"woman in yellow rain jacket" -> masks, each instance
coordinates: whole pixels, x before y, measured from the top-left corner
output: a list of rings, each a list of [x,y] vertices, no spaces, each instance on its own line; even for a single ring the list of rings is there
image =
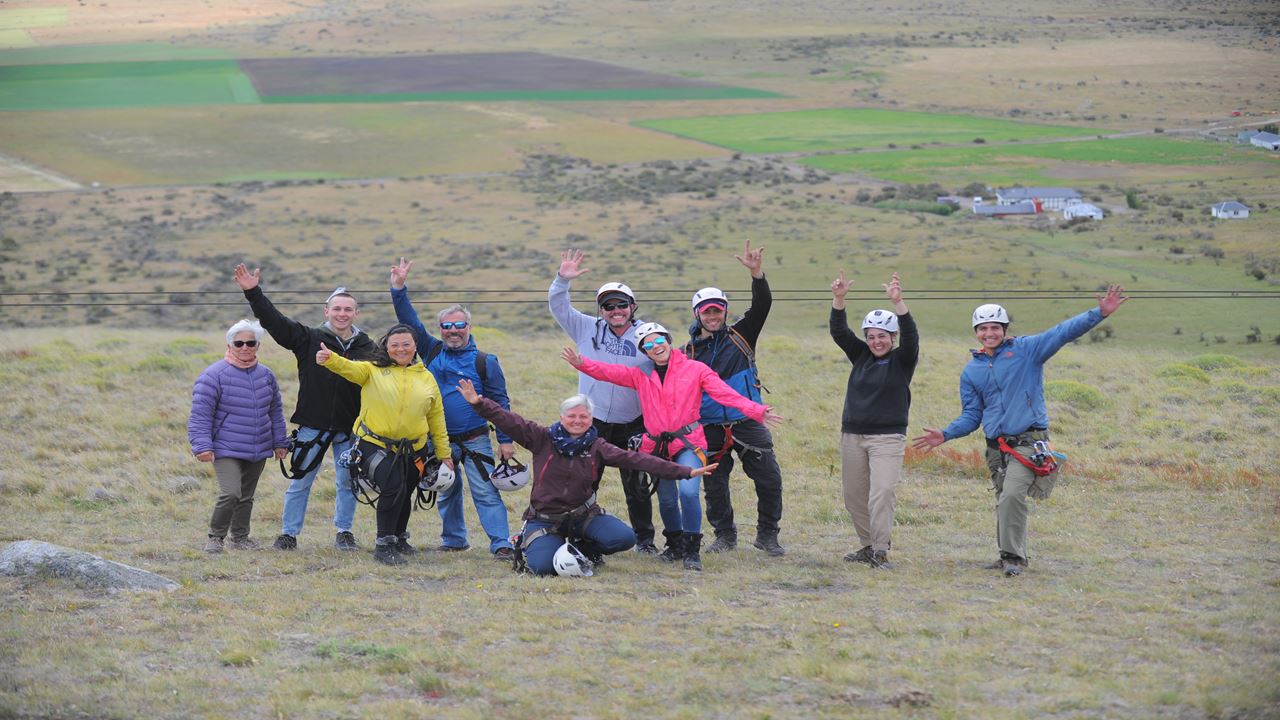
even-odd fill
[[[400,565],[406,562],[403,556],[417,552],[408,542],[407,525],[411,510],[414,486],[420,481],[438,492],[453,483],[453,460],[448,456],[442,457],[439,475],[423,478],[424,454],[429,434],[435,448],[449,448],[441,393],[434,378],[417,358],[414,330],[406,325],[396,325],[379,341],[380,351],[373,361],[352,361],[331,352],[323,343],[316,355],[316,363],[361,387],[361,409],[353,427],[363,475],[379,492],[377,503],[377,537],[374,558],[387,565]]]

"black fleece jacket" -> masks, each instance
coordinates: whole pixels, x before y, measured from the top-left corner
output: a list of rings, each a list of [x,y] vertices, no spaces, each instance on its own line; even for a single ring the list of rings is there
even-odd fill
[[[850,434],[906,434],[911,398],[910,385],[919,357],[919,333],[910,313],[899,316],[899,345],[882,358],[876,358],[861,337],[848,326],[846,311],[832,308],[828,326],[832,337],[853,364],[848,380],[842,420],[842,432]]]

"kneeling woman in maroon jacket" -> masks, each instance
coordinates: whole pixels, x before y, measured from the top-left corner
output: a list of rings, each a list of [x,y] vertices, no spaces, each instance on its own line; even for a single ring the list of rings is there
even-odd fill
[[[691,468],[647,454],[620,449],[600,438],[592,424],[591,401],[584,395],[574,395],[561,403],[559,422],[543,427],[501,407],[496,403],[477,394],[470,380],[461,380],[458,385],[459,392],[475,408],[476,412],[532,452],[530,505],[523,516],[525,522],[523,548],[528,569],[538,575],[556,575],[553,559],[556,552],[566,540],[570,540],[590,559],[597,560],[603,555],[624,551],[634,546],[636,537],[632,529],[616,517],[608,514],[596,502],[597,468],[607,465],[646,472],[660,479],[680,479],[703,475],[714,470],[715,464],[700,468]]]

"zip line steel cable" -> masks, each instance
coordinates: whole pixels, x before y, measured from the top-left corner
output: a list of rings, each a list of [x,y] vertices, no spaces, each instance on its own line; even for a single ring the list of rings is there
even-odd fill
[[[244,302],[241,291],[160,290],[146,291],[42,291],[0,291],[0,308],[57,307],[202,307],[241,306]],[[1008,289],[980,292],[958,289],[912,289],[909,296],[912,301],[990,300],[994,297],[1008,297],[1018,300],[1094,299],[1099,289],[1044,290]],[[453,300],[470,296],[470,304],[545,304],[547,291],[543,289],[454,289],[413,291],[416,297],[446,296]],[[1280,290],[1219,289],[1197,290],[1152,289],[1126,291],[1131,299],[1163,299],[1228,300],[1261,299],[1280,300]],[[775,302],[821,302],[830,300],[830,294],[811,289],[771,289]],[[688,303],[688,290],[661,289],[640,294],[640,303]],[[881,289],[850,290],[848,298],[854,300],[875,300],[884,298]],[[273,290],[271,296],[293,295],[326,296],[333,290]],[[376,297],[388,292],[387,288],[347,291],[358,299]],[[291,306],[321,304],[314,300],[273,300],[273,304]],[[572,291],[580,302],[589,303],[594,297],[593,290]],[[185,297],[218,296],[236,296],[236,300],[189,300]],[[726,290],[731,297],[750,298],[750,289]],[[125,299],[167,296],[168,300],[157,302]],[[25,302],[9,302],[10,297],[32,298]],[[376,305],[391,303],[389,299],[364,303]],[[539,296],[526,299],[507,297],[532,294]],[[67,300],[37,301],[44,298],[67,298]],[[71,301],[70,298],[96,298],[84,301]]]

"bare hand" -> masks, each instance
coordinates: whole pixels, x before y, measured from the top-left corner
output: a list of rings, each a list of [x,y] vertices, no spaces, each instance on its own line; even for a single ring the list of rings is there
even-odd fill
[[[497,461],[502,462],[510,459],[514,456],[516,449],[514,443],[500,443]]]
[[[393,289],[404,289],[408,273],[412,266],[413,261],[401,257],[396,265],[391,266],[390,273],[390,284]]]
[[[889,300],[895,304],[902,301],[902,292],[899,274],[894,271],[890,282],[882,285],[885,293]]]
[[[260,280],[260,268],[255,268],[251,273],[243,263],[236,265],[234,272],[234,277],[235,281],[241,289],[246,291],[258,287]]]
[[[844,270],[840,269],[838,277],[831,283],[831,289],[834,299],[842,301],[844,300],[851,287],[851,282],[846,279]]]
[[[1127,296],[1123,295],[1123,288],[1119,285],[1109,285],[1105,296],[1100,295],[1096,296],[1101,313],[1104,318],[1109,316],[1117,310],[1119,306],[1129,299]]]
[[[454,461],[451,456],[441,459],[442,465],[447,467],[451,470],[455,470],[455,465]]]
[[[764,416],[764,424],[771,426],[778,426],[786,418],[772,410],[772,408],[767,407]]]
[[[713,463],[704,467],[689,470],[691,473],[691,477],[697,477],[709,475],[718,467],[718,463]]]
[[[468,403],[473,404],[477,403],[481,396],[476,391],[473,384],[470,380],[464,378],[459,380],[457,387],[458,391]]]
[[[572,280],[590,271],[589,269],[579,267],[585,258],[585,254],[582,250],[570,249],[561,252],[561,263],[557,272],[560,277],[566,280]]]
[[[316,355],[316,365],[324,365],[331,355],[332,353],[321,341],[320,348]]]
[[[274,455],[275,459],[279,460],[283,460],[287,456],[288,452],[287,448],[274,448]]]
[[[913,449],[926,451],[927,452],[943,444],[946,440],[941,430],[925,427],[923,435],[913,438],[912,443]]]
[[[573,348],[565,347],[562,352],[562,358],[572,366],[575,368],[581,368],[584,363],[580,354]]]
[[[201,462],[212,462],[214,459],[214,451],[205,451],[195,455],[196,459]]]
[[[754,250],[751,247],[751,242],[748,238],[745,242],[744,252],[743,255],[734,255],[735,258],[749,270],[752,277],[758,279],[764,276],[762,271],[764,246]]]

